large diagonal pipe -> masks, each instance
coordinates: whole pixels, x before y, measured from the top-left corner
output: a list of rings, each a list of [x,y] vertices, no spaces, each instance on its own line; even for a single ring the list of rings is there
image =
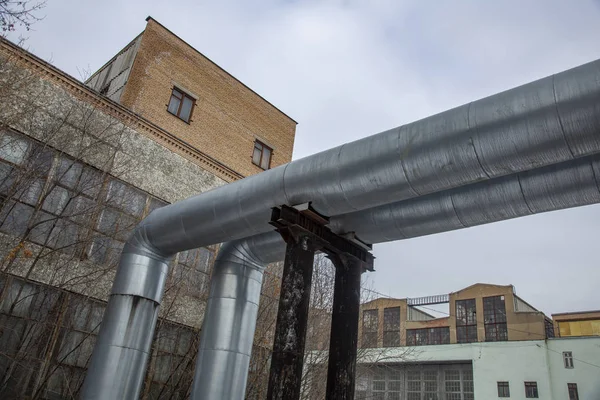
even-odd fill
[[[148,356],[168,259],[177,252],[202,246],[244,238],[269,231],[268,223],[272,207],[310,202],[317,211],[332,218],[332,225],[341,232],[355,231],[372,243],[408,237],[405,226],[393,232],[378,236],[371,227],[390,203],[405,211],[403,202],[413,198],[417,209],[438,193],[447,200],[447,191],[486,181],[504,177],[509,180],[519,174],[546,166],[561,165],[600,152],[600,61],[596,61],[410,124],[341,146],[276,168],[154,211],[134,232],[123,252],[113,290],[83,390],[83,398],[133,398],[139,391]],[[433,207],[420,210],[409,222],[420,227],[419,234],[438,232],[449,216],[444,212],[447,201],[436,200]],[[401,221],[404,211],[386,214]],[[93,382],[113,382],[111,390]],[[480,208],[480,214],[494,213],[493,208]],[[230,376],[223,376],[223,385],[229,385]],[[207,318],[204,325],[205,330],[212,320]]]

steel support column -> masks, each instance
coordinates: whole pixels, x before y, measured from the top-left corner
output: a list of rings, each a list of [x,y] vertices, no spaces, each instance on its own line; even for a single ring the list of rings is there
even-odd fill
[[[297,400],[300,396],[302,372],[309,306],[315,247],[314,241],[309,235],[303,234],[295,235],[282,233],[287,244],[282,280],[281,293],[277,318],[267,396],[268,400]]]
[[[326,396],[326,400],[353,400],[355,388],[355,375],[357,351],[358,327],[360,302],[360,291],[361,275],[363,271],[363,263],[359,260],[344,254],[339,254],[331,258],[336,268],[329,354]]]

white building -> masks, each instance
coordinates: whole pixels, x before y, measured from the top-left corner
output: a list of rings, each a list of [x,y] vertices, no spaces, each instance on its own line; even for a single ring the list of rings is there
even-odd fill
[[[358,366],[356,399],[373,399],[440,400],[486,400],[503,398],[520,399],[536,398],[548,400],[600,400],[600,337],[573,337],[541,340],[467,343],[424,346],[362,349]]]

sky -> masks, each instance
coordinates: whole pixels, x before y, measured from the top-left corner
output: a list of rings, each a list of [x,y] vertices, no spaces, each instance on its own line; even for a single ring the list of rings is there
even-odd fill
[[[341,0],[187,1],[170,2],[143,0],[121,1],[47,0],[42,19],[26,35],[25,48],[79,79],[96,70],[144,29],[146,16],[150,15],[299,122],[294,153],[296,159],[413,121],[453,107],[600,58],[600,0],[459,1]],[[450,293],[477,282],[514,285],[519,296],[547,314],[579,310],[600,309],[599,205],[594,205],[521,218],[472,228],[375,246],[376,272],[367,274],[368,286],[385,295],[400,298]]]

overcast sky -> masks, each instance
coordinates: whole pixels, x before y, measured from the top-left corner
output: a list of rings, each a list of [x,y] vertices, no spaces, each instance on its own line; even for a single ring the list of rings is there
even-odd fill
[[[270,1],[85,1],[47,0],[44,20],[36,24],[26,43],[31,51],[78,78],[83,70],[95,71],[145,28],[145,19],[149,14],[298,121],[294,159],[394,127],[592,60],[600,58],[600,2],[591,0],[487,1],[402,1],[398,0]],[[414,297],[452,292],[477,282],[515,285],[518,295],[548,314],[576,310],[600,309],[600,223],[600,206],[589,206],[376,246],[376,272],[371,274],[373,288],[394,297]]]

